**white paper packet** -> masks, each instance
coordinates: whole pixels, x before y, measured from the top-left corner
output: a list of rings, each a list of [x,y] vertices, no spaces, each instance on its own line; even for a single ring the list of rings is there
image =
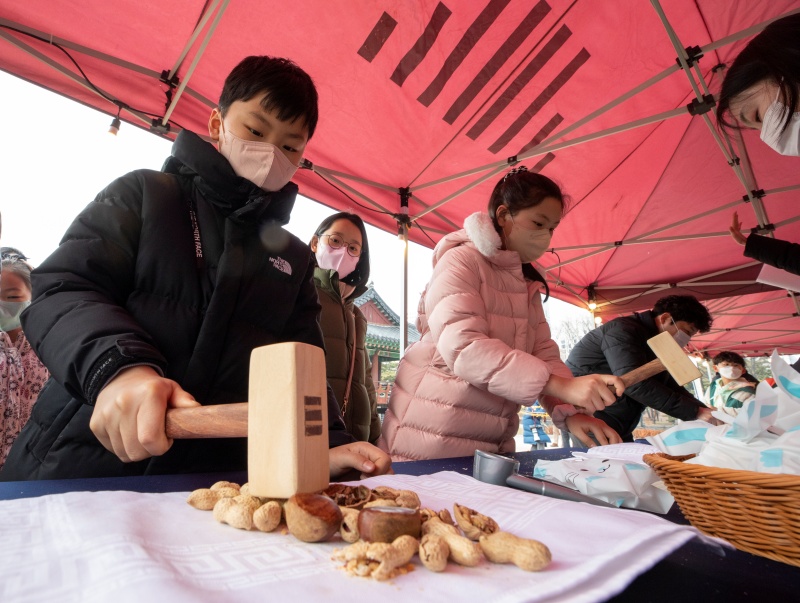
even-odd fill
[[[534,470],[535,477],[570,487],[582,493],[617,506],[665,514],[674,502],[673,496],[667,491],[654,486],[659,480],[657,474],[641,460],[644,453],[657,452],[653,447],[633,444],[615,445],[594,447],[588,452],[573,452],[573,458],[552,461],[538,460]]]

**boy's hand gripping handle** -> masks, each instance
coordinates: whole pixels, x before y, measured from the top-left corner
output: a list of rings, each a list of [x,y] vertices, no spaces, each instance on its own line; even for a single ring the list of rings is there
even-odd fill
[[[221,438],[234,437],[248,437],[248,403],[233,403],[227,404],[168,409],[166,413],[166,434],[168,438],[179,439]]]

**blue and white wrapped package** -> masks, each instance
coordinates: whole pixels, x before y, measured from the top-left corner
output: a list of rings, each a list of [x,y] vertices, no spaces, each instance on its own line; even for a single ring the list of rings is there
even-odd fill
[[[621,458],[610,458],[597,453],[608,447],[593,448],[590,453],[573,452],[573,458],[550,461],[538,460],[534,470],[534,477],[573,488],[584,494],[617,506],[644,510],[659,513],[667,513],[675,500],[668,491],[654,486],[659,480],[657,475],[647,464]]]
[[[677,456],[698,454],[706,444],[707,438],[713,437],[718,433],[723,433],[727,432],[727,426],[714,426],[705,421],[696,420],[683,422],[659,434],[647,437],[646,440],[658,450],[655,451]]]
[[[693,454],[698,455],[686,463],[741,470],[800,475],[800,375],[774,352],[771,359],[771,365],[777,388],[772,388],[766,383],[759,384],[755,397],[745,403],[735,418],[716,416],[730,423],[716,426],[700,421],[683,422],[657,436],[647,437],[648,441],[661,451],[674,456]]]

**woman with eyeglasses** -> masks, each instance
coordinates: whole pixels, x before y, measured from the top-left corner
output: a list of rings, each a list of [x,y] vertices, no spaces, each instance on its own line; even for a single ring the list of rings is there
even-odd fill
[[[23,254],[14,248],[4,247],[0,249],[1,268],[0,277],[0,469],[3,466],[11,446],[30,416],[33,407],[44,384],[49,377],[49,372],[35,354],[22,331],[20,316],[31,300],[31,268]]]
[[[325,340],[327,379],[335,394],[348,432],[360,441],[375,443],[380,435],[381,425],[377,410],[377,400],[371,373],[371,363],[365,348],[367,325],[365,318],[353,301],[365,292],[370,270],[367,236],[362,218],[352,213],[341,212],[324,219],[309,242],[317,262],[314,277],[321,306],[320,322]]]

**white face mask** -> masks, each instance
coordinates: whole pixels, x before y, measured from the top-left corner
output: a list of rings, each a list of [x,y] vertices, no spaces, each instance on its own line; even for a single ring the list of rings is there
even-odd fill
[[[722,366],[718,368],[718,369],[721,376],[725,378],[734,380],[739,378],[743,373],[742,369],[738,367],[730,366]]]
[[[776,98],[762,117],[761,140],[780,154],[790,156],[800,156],[800,112],[793,113],[789,119],[786,129],[781,133],[782,123],[789,109]]]
[[[221,135],[219,145],[219,151],[230,163],[235,173],[239,176],[247,179],[263,190],[271,192],[280,190],[291,180],[298,168],[274,145],[267,142],[249,141],[238,137],[221,127]]]
[[[346,246],[336,249],[332,248],[321,241],[317,244],[316,258],[319,267],[326,270],[335,270],[338,274],[340,279],[347,277],[352,273],[359,261],[359,257],[351,256],[347,251]]]
[[[691,339],[691,335],[678,328],[677,325],[672,317],[670,317],[671,320],[676,329],[676,332],[673,337],[680,347],[683,348],[687,346]]]
[[[530,262],[540,258],[549,249],[552,237],[552,233],[547,229],[530,230],[515,224],[513,217],[509,214],[512,224],[511,230],[506,236],[506,246],[510,249],[518,252],[523,262]]]
[[[0,301],[0,331],[8,332],[21,327],[20,316],[22,311],[30,305],[31,301],[18,302]]]

